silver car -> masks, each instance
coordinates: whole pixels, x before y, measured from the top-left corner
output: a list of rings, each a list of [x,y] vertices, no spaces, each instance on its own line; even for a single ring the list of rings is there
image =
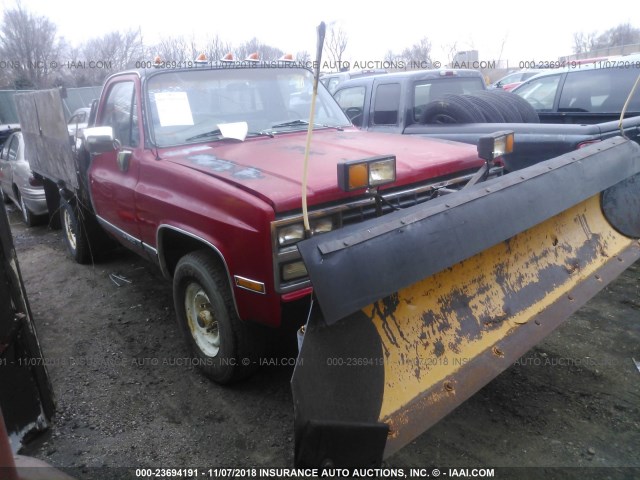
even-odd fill
[[[33,226],[48,212],[43,185],[41,181],[33,176],[28,162],[25,158],[22,133],[18,131],[11,134],[4,143],[0,155],[0,193],[4,202],[13,201],[21,210],[23,219],[26,225]]]

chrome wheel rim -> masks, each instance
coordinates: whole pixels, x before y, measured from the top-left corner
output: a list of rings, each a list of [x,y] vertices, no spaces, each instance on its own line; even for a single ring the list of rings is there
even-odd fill
[[[220,339],[219,324],[214,312],[207,294],[201,286],[196,282],[192,282],[187,287],[185,293],[185,311],[189,329],[194,340],[201,351],[208,357],[214,357],[219,353],[220,345]]]
[[[76,247],[76,235],[72,225],[72,221],[71,216],[67,209],[64,209],[63,213],[64,223],[64,228],[65,234],[71,248],[75,251]]]

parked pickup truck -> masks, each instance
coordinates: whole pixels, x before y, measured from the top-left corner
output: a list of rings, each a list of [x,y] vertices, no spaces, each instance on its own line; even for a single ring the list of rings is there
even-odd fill
[[[300,327],[301,346],[292,381],[295,416],[295,461],[298,466],[372,467],[411,441],[514,362],[570,314],[640,256],[640,220],[637,203],[640,174],[640,146],[620,137],[581,150],[576,158],[561,156],[511,175],[502,175],[495,161],[515,148],[511,132],[496,132],[480,138],[477,146],[421,136],[392,135],[355,129],[328,91],[321,85],[309,70],[292,63],[211,63],[195,68],[130,71],[108,77],[96,106],[95,124],[81,131],[71,147],[57,89],[16,95],[32,170],[44,178],[48,202],[58,204],[67,248],[76,261],[87,262],[98,252],[105,233],[157,265],[172,283],[176,317],[196,365],[217,382],[225,384],[245,376],[259,361],[268,338],[262,327]]]
[[[356,126],[371,131],[429,136],[475,144],[480,136],[498,130],[509,130],[515,132],[516,146],[513,153],[505,158],[507,170],[516,170],[610,137],[623,134],[637,141],[640,137],[640,92],[636,93],[620,129],[617,121],[627,96],[640,72],[640,63],[628,61],[625,68],[606,67],[598,68],[585,66],[536,76],[514,91],[535,102],[531,106],[516,94],[499,90],[454,92],[450,87],[445,93],[466,95],[449,95],[429,104],[422,92],[436,84],[433,76],[417,73],[375,76],[351,80],[340,85],[333,95]],[[445,89],[446,81],[438,88]]]
[[[225,63],[208,68],[132,71],[110,76],[96,105],[95,126],[83,130],[84,142],[70,150],[66,126],[56,109],[58,92],[53,90],[18,96],[26,144],[37,152],[31,167],[44,178],[49,202],[58,205],[69,253],[79,262],[86,263],[102,250],[103,231],[157,265],[173,281],[176,311],[181,328],[208,376],[223,384],[242,376],[248,369],[239,361],[258,349],[250,323],[279,327],[288,310],[310,300],[311,284],[295,244],[306,237],[301,214],[301,179],[313,79],[312,72],[300,67]],[[327,232],[375,216],[377,212],[432,199],[440,187],[461,188],[484,163],[473,146],[417,137],[393,137],[355,129],[327,90],[321,86],[317,100],[308,189],[311,234]],[[375,170],[383,186],[339,188],[335,171],[354,162]],[[377,193],[394,206],[381,205]]]

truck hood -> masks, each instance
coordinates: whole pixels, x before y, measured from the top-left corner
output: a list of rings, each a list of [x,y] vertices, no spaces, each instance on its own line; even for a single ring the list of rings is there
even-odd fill
[[[484,162],[478,158],[475,146],[429,138],[362,131],[350,128],[343,131],[330,129],[314,131],[309,159],[308,184],[308,204],[312,206],[362,194],[362,192],[343,192],[337,186],[337,163],[349,160],[356,160],[383,155],[396,155],[397,181],[386,188],[422,182],[477,168]],[[162,159],[223,179],[260,197],[271,204],[276,212],[284,212],[300,208],[300,202],[306,135],[306,131],[250,138],[243,142],[227,139],[211,143],[163,149],[159,152]]]

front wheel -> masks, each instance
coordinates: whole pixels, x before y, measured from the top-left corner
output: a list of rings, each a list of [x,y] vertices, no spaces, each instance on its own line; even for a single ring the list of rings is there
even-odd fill
[[[227,384],[245,377],[254,370],[255,360],[251,346],[253,342],[252,333],[246,324],[238,318],[232,298],[226,272],[209,252],[202,250],[185,255],[177,264],[173,282],[173,292],[178,324],[189,346],[196,364],[208,377],[220,384]]]
[[[60,220],[65,244],[70,255],[77,263],[86,264],[91,260],[91,253],[90,246],[84,222],[81,217],[80,209],[75,207],[74,205],[63,198],[60,198]]]

